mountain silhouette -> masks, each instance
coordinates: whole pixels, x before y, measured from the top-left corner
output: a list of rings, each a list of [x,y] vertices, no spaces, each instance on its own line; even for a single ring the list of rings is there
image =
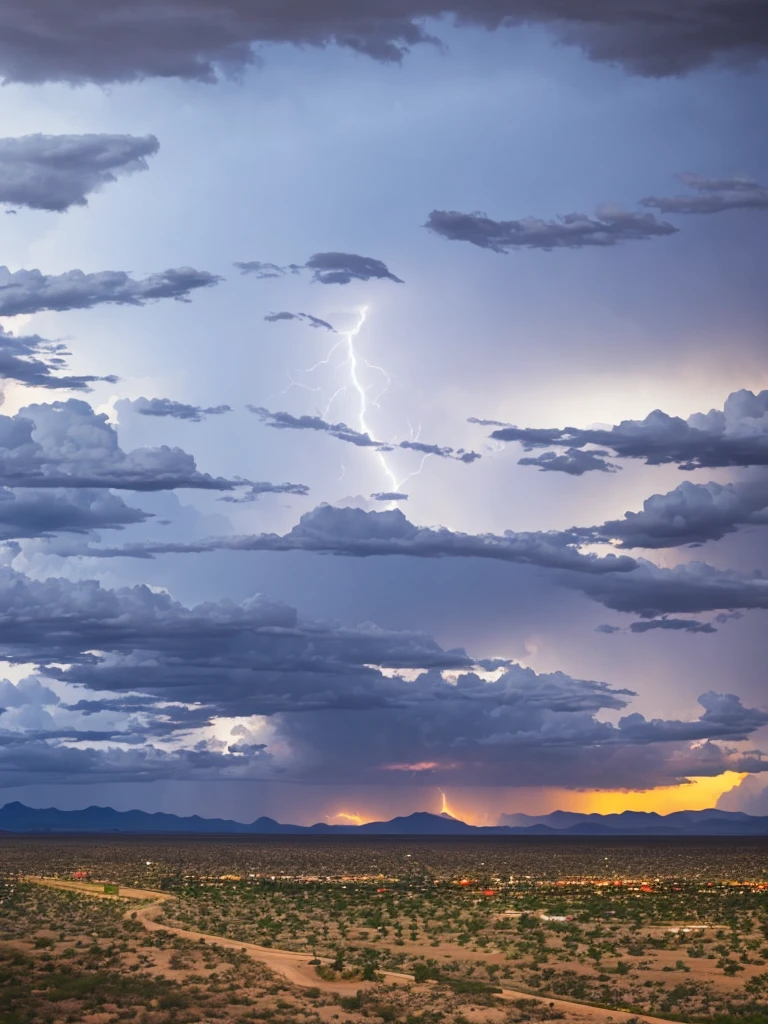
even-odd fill
[[[375,821],[359,825],[318,823],[308,826],[284,824],[263,815],[250,823],[218,818],[186,817],[160,812],[150,813],[139,810],[117,811],[109,807],[90,806],[80,810],[65,811],[54,808],[31,808],[19,802],[11,802],[0,808],[0,834],[88,833],[97,834],[269,835],[512,836],[554,837],[581,836],[768,836],[768,818],[715,809],[676,812],[666,815],[649,812],[627,812],[605,815],[557,811],[541,816],[517,814],[502,815],[498,826],[473,826],[444,813],[419,812],[385,821]]]

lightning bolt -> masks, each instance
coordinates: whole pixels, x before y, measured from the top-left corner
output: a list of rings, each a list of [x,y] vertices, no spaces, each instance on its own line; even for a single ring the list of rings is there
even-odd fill
[[[343,349],[346,358],[334,369],[347,368],[348,380],[334,391],[323,410],[323,418],[327,420],[331,408],[338,397],[349,391],[355,395],[357,408],[357,428],[360,432],[373,436],[368,420],[371,407],[380,408],[380,401],[390,386],[392,376],[382,367],[370,362],[358,352],[357,344],[358,338],[368,318],[368,306],[362,306],[357,311],[357,321],[349,330],[337,332],[339,336],[324,357],[311,366],[294,372],[310,374],[331,363],[332,358],[339,349]],[[429,455],[424,455],[418,468],[399,480],[383,452],[374,452],[391,490],[399,491],[406,482],[421,473]],[[373,398],[369,398],[370,385],[366,386],[361,378],[363,366],[379,374],[383,379],[383,386]],[[316,393],[321,391],[321,387],[312,387],[295,379],[289,374],[289,385],[280,395],[295,387]],[[409,423],[411,439],[415,440],[413,429]]]
[[[368,306],[359,308],[358,315],[358,320],[354,327],[342,334],[346,347],[351,386],[358,395],[358,428],[362,433],[371,434],[367,419],[369,405],[367,390],[359,378],[359,362],[356,347],[356,340],[366,321]],[[393,489],[397,490],[399,483],[388,463],[383,453],[377,451],[376,456]],[[377,396],[376,405],[384,392]],[[389,376],[382,371],[389,382]]]

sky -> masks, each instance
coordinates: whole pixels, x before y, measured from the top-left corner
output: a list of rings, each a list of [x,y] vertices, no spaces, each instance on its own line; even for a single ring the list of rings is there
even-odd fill
[[[725,809],[768,814],[768,717],[764,635],[768,593],[768,371],[765,367],[768,149],[762,118],[768,78],[768,9],[764,0],[680,0],[672,16],[663,0],[219,0],[112,0],[35,0],[8,0],[0,13],[0,214],[3,230],[0,300],[0,801],[73,808],[95,804],[250,820],[261,814],[296,822],[363,820],[441,809],[482,825],[512,812]]]

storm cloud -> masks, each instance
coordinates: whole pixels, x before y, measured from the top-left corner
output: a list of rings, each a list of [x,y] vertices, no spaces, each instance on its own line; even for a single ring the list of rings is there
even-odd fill
[[[269,427],[281,430],[308,430],[323,433],[361,448],[371,448],[381,452],[392,451],[396,449],[416,451],[424,455],[429,455],[469,464],[482,457],[476,452],[410,440],[395,442],[377,441],[368,434],[351,428],[345,423],[331,423],[316,415],[295,416],[283,411],[273,412],[265,408],[249,405],[246,407]]]
[[[94,770],[113,782],[136,777],[227,777],[230,769],[252,770],[254,756],[267,777],[274,768],[285,778],[337,781],[343,771],[354,771],[359,782],[396,783],[417,769],[436,781],[460,779],[490,785],[517,785],[533,771],[540,784],[593,785],[624,785],[635,767],[632,785],[657,785],[729,770],[764,771],[768,765],[761,752],[720,745],[742,742],[768,722],[768,711],[744,706],[737,696],[710,692],[699,698],[704,713],[687,721],[624,715],[616,725],[598,719],[603,710],[623,711],[635,695],[632,690],[559,673],[540,674],[511,662],[480,661],[496,678],[481,679],[465,651],[446,651],[425,635],[381,630],[370,623],[351,628],[303,619],[294,609],[261,597],[186,607],[143,586],[108,591],[94,581],[32,580],[6,569],[0,571],[0,589],[7,607],[0,650],[8,660],[50,660],[39,681],[21,690],[0,687],[7,707],[32,704],[51,714],[45,728],[25,737],[6,729],[0,744],[0,771],[50,772],[51,782]],[[229,739],[212,745],[189,730],[216,717],[250,717],[259,715],[271,720],[261,739],[245,726],[232,730]],[[85,748],[80,768],[55,737],[83,737],[106,736],[130,744],[131,757]],[[152,736],[181,733],[175,757],[156,764]],[[82,697],[62,705],[49,680]],[[412,680],[376,667],[420,669]],[[188,716],[179,705],[202,701]],[[122,734],[109,716],[123,715]],[[340,729],[349,732],[348,743],[339,745]]]
[[[610,554],[603,556],[579,553],[569,533],[516,533],[508,530],[503,536],[491,534],[472,535],[441,528],[419,527],[410,522],[400,509],[367,512],[356,508],[321,505],[300,517],[299,523],[284,535],[266,534],[213,538],[187,544],[170,542],[129,544],[119,548],[92,548],[78,554],[106,558],[152,558],[161,554],[195,554],[223,550],[246,551],[300,551],[349,557],[404,556],[420,558],[480,558],[512,563],[530,564],[553,569],[569,569],[579,573],[615,574],[630,573],[638,563],[628,556]]]
[[[160,142],[153,136],[136,137],[128,135],[93,134],[85,135],[34,135],[0,139],[0,203],[40,210],[64,212],[73,206],[87,205],[89,195],[100,190],[104,185],[115,181],[118,176],[148,169],[147,159],[158,152]]]
[[[118,496],[104,490],[79,490],[57,489],[38,491],[23,489],[15,491],[0,486],[0,540],[39,537],[61,532],[84,534],[98,529],[122,529],[126,526],[146,521],[151,515],[128,505]]]
[[[477,424],[498,426],[489,436],[494,440],[520,443],[526,451],[542,448],[565,447],[572,453],[592,444],[610,450],[619,458],[642,459],[649,465],[676,464],[684,471],[698,468],[768,466],[768,390],[757,393],[744,389],[728,395],[722,410],[713,409],[706,413],[695,413],[685,420],[656,409],[643,420],[627,420],[609,428],[522,428],[474,418],[469,421]],[[570,471],[554,464],[551,468]],[[539,459],[532,464],[540,465]]]
[[[691,194],[662,198],[650,196],[641,200],[640,205],[658,210],[663,214],[712,214],[732,210],[768,210],[768,188],[749,178],[712,179],[689,173],[679,175],[679,179],[691,190]]]
[[[242,261],[233,263],[244,275],[251,275],[261,279],[267,279],[281,277],[289,273],[296,274],[303,270],[310,270],[312,282],[326,285],[333,284],[345,285],[355,280],[364,281],[375,279],[383,280],[387,279],[402,285],[403,281],[392,273],[384,262],[376,258],[341,252],[319,252],[310,257],[305,264],[291,264],[284,266],[258,261]],[[268,320],[292,319],[296,316],[308,319],[315,326],[331,326],[322,321],[312,322],[316,319],[305,314],[291,314],[284,311],[264,317]]]
[[[98,0],[36,0],[32,22],[27,0],[6,0],[0,13],[0,72],[6,81],[33,82],[107,83],[157,77],[178,77],[212,83],[222,74],[236,74],[256,60],[254,49],[261,44],[276,43],[323,47],[333,43],[381,61],[399,62],[414,45],[434,43],[439,26],[426,25],[424,19],[448,17],[458,25],[475,25],[494,30],[532,24],[544,25],[558,40],[580,47],[590,59],[622,64],[628,72],[649,76],[678,75],[710,63],[752,64],[763,59],[768,48],[768,28],[763,4],[745,0],[681,0],[672,8],[662,0],[517,0],[396,0],[324,0],[323,4],[302,0],[287,5],[281,0],[222,0],[214,6],[194,0],[143,0],[138,6],[128,0],[113,0],[107,19]]]
[[[58,275],[47,275],[36,269],[11,272],[6,266],[0,266],[0,316],[11,316],[36,313],[46,310],[63,311],[75,309],[88,309],[104,303],[139,306],[161,299],[188,301],[191,293],[200,288],[211,287],[223,280],[216,275],[188,267],[169,269],[139,280],[133,279],[126,271],[104,271],[93,274],[74,269]]]
[[[657,220],[654,214],[631,212],[610,204],[604,204],[597,209],[594,219],[582,213],[572,213],[547,221],[532,217],[513,220],[497,221],[480,212],[464,213],[450,211],[432,210],[424,227],[448,240],[468,242],[478,247],[501,253],[527,248],[549,251],[566,248],[571,249],[612,246],[625,241],[637,241],[674,234],[679,230],[669,223]]]
[[[51,389],[89,391],[92,383],[99,381],[117,383],[115,375],[100,377],[91,375],[63,376],[58,375],[66,368],[66,358],[70,353],[64,343],[48,341],[37,335],[15,335],[0,329],[0,378],[14,381],[23,385]]]
[[[638,548],[659,549],[684,545],[697,545],[721,538],[743,526],[768,524],[768,479],[726,484],[715,483],[695,484],[687,480],[666,494],[656,494],[646,499],[640,512],[628,511],[622,519],[607,521],[600,527],[575,530],[574,534],[583,540],[610,541],[622,549]]]
[[[66,401],[26,406],[14,416],[0,416],[0,485],[19,487],[111,488],[146,491],[186,488],[226,491],[247,485],[249,481],[229,480],[198,472],[193,456],[179,448],[161,447],[135,449],[126,453],[120,448],[116,431],[108,422],[105,414],[97,414],[85,401],[70,399]]]

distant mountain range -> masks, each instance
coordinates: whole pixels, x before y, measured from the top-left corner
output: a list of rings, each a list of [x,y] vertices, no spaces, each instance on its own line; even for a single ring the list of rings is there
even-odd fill
[[[75,833],[108,834],[263,835],[294,835],[513,836],[552,837],[585,836],[603,837],[620,836],[768,836],[768,818],[714,809],[676,812],[666,815],[649,812],[627,812],[605,815],[558,811],[540,816],[517,814],[502,815],[498,826],[472,826],[446,814],[419,812],[385,821],[354,825],[334,825],[319,823],[309,826],[282,824],[268,817],[261,817],[250,823],[134,810],[121,812],[108,807],[91,806],[81,810],[63,811],[55,808],[35,809],[13,801],[0,809],[0,833],[28,834]]]

